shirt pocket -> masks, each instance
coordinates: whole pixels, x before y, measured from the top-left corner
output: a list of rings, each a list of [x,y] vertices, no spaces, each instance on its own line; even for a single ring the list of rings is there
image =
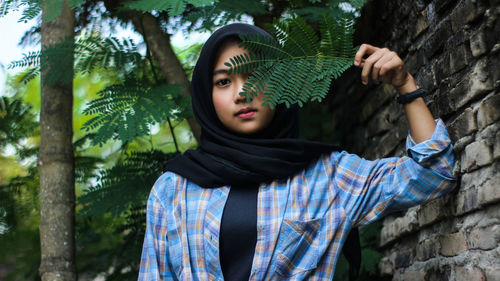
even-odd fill
[[[283,277],[289,277],[307,271],[311,270],[317,267],[320,256],[320,252],[318,248],[318,242],[320,239],[320,227],[322,219],[304,220],[306,221],[284,219],[281,228],[276,248],[277,252],[277,257],[276,270],[277,274]]]
[[[182,240],[182,230],[179,224],[172,223],[168,225],[167,232],[167,244],[168,258],[166,267],[174,270],[175,274],[177,277],[181,276],[183,267],[182,260],[184,250]]]

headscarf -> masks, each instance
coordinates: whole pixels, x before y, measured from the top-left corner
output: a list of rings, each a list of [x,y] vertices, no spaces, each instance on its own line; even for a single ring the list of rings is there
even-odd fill
[[[278,105],[272,121],[267,127],[256,133],[249,135],[239,135],[226,128],[218,118],[212,101],[213,71],[217,54],[220,46],[226,38],[253,33],[273,37],[261,28],[247,24],[235,23],[218,29],[206,42],[203,47],[193,73],[191,86],[192,106],[194,114],[201,127],[201,135],[199,148],[195,150],[189,150],[171,160],[165,165],[164,170],[174,172],[203,187],[210,187],[250,185],[257,185],[275,180],[283,180],[293,176],[305,168],[323,154],[338,150],[336,146],[329,144],[298,139],[298,109],[295,105],[287,108],[283,105]]]

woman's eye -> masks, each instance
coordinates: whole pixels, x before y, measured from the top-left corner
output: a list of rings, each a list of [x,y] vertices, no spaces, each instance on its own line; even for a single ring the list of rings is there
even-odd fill
[[[229,84],[230,82],[230,80],[228,79],[220,79],[216,81],[215,84],[217,86],[225,86]]]

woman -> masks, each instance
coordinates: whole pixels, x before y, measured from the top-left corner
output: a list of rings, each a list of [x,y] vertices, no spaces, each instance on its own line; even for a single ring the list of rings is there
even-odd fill
[[[368,161],[328,144],[298,140],[297,108],[277,106],[275,111],[263,105],[259,96],[248,102],[238,94],[247,77],[243,75],[229,75],[224,64],[231,57],[246,51],[238,47],[237,35],[251,33],[268,34],[260,28],[244,24],[232,24],[217,30],[207,41],[203,48],[193,74],[192,85],[192,97],[193,111],[202,128],[202,136],[199,149],[186,152],[167,164],[167,171],[156,181],[149,198],[147,208],[147,226],[142,256],[139,280],[332,280],[339,253],[351,228],[372,222],[391,211],[403,209],[443,195],[454,186],[451,170],[453,165],[452,147],[442,120],[435,122],[421,97],[415,98],[410,95],[420,96],[415,82],[396,53],[364,44],[356,54],[354,65],[362,69],[361,76],[364,84],[371,80],[393,84],[407,100],[404,106],[410,129],[407,144],[409,157],[391,158]]]

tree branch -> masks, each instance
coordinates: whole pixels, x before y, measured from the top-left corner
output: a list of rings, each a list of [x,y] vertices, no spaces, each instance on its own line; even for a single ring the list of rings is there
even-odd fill
[[[145,13],[141,14],[136,11],[129,11],[128,15],[137,31],[143,36],[144,40],[152,52],[153,56],[156,60],[161,71],[165,77],[168,83],[181,85],[182,96],[190,96],[190,84],[183,68],[179,60],[175,54],[170,43],[170,38],[169,34],[163,31],[157,18],[149,13]],[[199,142],[201,133],[201,129],[198,123],[194,117],[191,117],[187,120],[196,140]]]

